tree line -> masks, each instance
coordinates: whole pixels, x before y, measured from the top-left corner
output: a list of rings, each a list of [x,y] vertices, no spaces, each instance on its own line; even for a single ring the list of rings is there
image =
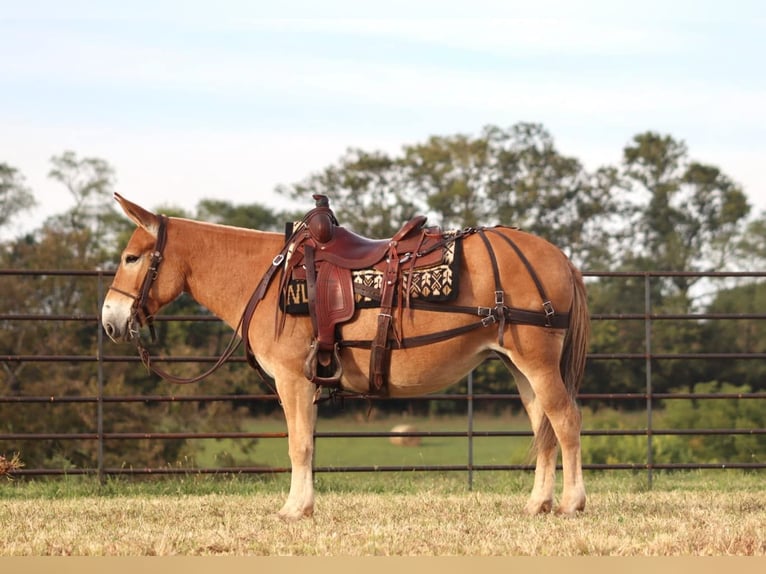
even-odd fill
[[[298,182],[278,187],[278,192],[311,208],[313,193],[328,194],[340,223],[371,237],[387,237],[414,214],[427,213],[430,223],[447,228],[502,224],[520,227],[554,242],[584,271],[756,271],[766,263],[766,215],[754,213],[743,188],[717,167],[695,160],[683,140],[647,130],[626,142],[619,164],[587,169],[578,158],[560,153],[551,134],[541,124],[521,123],[509,127],[487,126],[474,135],[433,136],[422,142],[403,146],[399,154],[350,148],[334,163]],[[73,201],[73,207],[42,222],[36,229],[0,243],[0,269],[113,269],[134,226],[113,205],[118,176],[107,161],[66,151],[51,159],[49,175]],[[12,314],[70,315],[98,313],[99,292],[93,278],[2,276],[0,355],[95,354],[94,325],[56,321],[15,321]],[[753,314],[764,308],[766,293],[762,282],[751,278],[715,282],[686,274],[651,279],[651,313],[680,315],[690,313]],[[723,320],[655,320],[651,330],[655,353],[760,352],[766,335],[763,320]],[[234,430],[249,415],[275,408],[256,402],[239,408],[222,402],[203,407],[189,403],[154,406],[112,405],[106,419],[110,430],[143,430],[160,420],[164,431],[183,428]],[[94,395],[97,367],[91,363],[2,362],[0,396]],[[659,361],[652,365],[655,392],[692,388],[716,380],[746,390],[765,390],[762,361]],[[257,202],[243,204],[205,198],[193,210],[169,204],[146,206],[165,213],[231,225],[277,231],[304,214],[280,211]],[[91,405],[29,406],[22,411],[8,403],[0,403],[0,432],[51,432],[94,427],[94,409]],[[217,354],[227,342],[229,330],[215,322],[184,323],[162,322],[157,353],[172,356]],[[643,313],[645,301],[643,277],[588,278],[590,310],[595,315]],[[593,393],[642,392],[645,362],[604,360],[589,362],[583,391]],[[644,352],[644,322],[599,320],[593,322],[592,354]],[[36,203],[35,195],[18,169],[0,161],[0,231]],[[108,364],[107,394],[167,394],[166,384],[132,364]],[[54,442],[23,445],[28,460],[52,461],[59,457],[81,466],[94,456],[92,445]],[[258,393],[254,374],[241,363],[202,383],[205,393]],[[489,361],[474,375],[477,391],[509,392],[509,378],[501,365]],[[181,440],[132,444],[155,460],[177,460],[189,446]],[[166,313],[203,314],[207,311],[183,296]],[[380,409],[424,409],[420,401],[404,408],[400,402]],[[112,464],[122,464],[131,454],[120,450]],[[442,412],[459,407],[439,403],[428,408]],[[195,374],[195,365],[179,365],[182,374]],[[172,388],[173,394],[199,392],[197,388]]]

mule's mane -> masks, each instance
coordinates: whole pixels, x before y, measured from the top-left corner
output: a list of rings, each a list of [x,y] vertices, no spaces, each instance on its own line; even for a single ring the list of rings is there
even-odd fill
[[[204,221],[179,217],[170,217],[169,220],[203,228],[203,230],[224,233],[231,236],[232,234],[250,237],[260,234],[269,235],[275,235],[275,232],[266,231],[223,224]]]

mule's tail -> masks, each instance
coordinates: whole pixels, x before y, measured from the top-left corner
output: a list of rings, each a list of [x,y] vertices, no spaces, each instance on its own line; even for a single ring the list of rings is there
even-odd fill
[[[569,262],[572,274],[574,294],[570,314],[570,324],[565,336],[560,364],[560,372],[569,397],[574,403],[583,378],[590,337],[590,317],[587,302],[586,289],[581,272]],[[538,451],[545,451],[555,447],[558,441],[548,418],[545,416],[535,437],[534,449]]]

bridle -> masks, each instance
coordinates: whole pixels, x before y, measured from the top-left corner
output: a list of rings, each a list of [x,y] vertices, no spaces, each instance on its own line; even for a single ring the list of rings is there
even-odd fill
[[[163,259],[163,253],[167,240],[167,217],[160,214],[155,247],[151,255],[149,267],[137,295],[128,292],[110,285],[108,289],[133,299],[129,326],[136,339],[140,343],[137,330],[133,331],[133,326],[137,324],[141,326],[145,325],[149,328],[152,342],[156,342],[156,334],[153,317],[148,310],[148,299],[149,293],[158,276],[159,266]]]
[[[153,364],[149,349],[145,346],[135,325],[149,327],[152,342],[156,342],[157,338],[154,326],[154,318],[148,308],[148,300],[149,294],[159,274],[159,266],[163,259],[163,254],[167,240],[167,217],[159,214],[159,221],[155,246],[151,256],[149,267],[137,295],[127,292],[111,285],[109,289],[133,299],[129,324],[140,357],[146,368],[167,381],[178,384],[188,384],[197,382],[207,377],[217,370],[230,358],[240,345],[242,341],[238,334],[239,326],[235,330],[231,340],[221,356],[209,370],[197,376],[189,378],[181,378],[166,372]]]

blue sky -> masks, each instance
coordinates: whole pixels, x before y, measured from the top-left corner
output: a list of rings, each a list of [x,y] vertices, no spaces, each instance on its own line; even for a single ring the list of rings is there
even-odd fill
[[[20,231],[73,204],[64,188],[46,178],[50,157],[66,150],[107,160],[117,171],[117,192],[149,207],[171,204],[193,210],[200,198],[222,198],[238,203],[257,201],[280,208],[285,200],[272,193],[276,185],[296,182],[336,161],[349,146],[397,153],[401,147],[437,134],[476,133],[487,123],[504,127],[523,121],[540,122],[552,133],[560,152],[580,158],[589,168],[618,163],[622,149],[635,134],[651,129],[685,141],[693,159],[717,165],[743,187],[757,209],[766,208],[766,73],[766,4],[757,1],[527,2],[472,1],[304,2],[70,2],[0,0],[0,160],[21,170],[41,205],[17,226]]]

